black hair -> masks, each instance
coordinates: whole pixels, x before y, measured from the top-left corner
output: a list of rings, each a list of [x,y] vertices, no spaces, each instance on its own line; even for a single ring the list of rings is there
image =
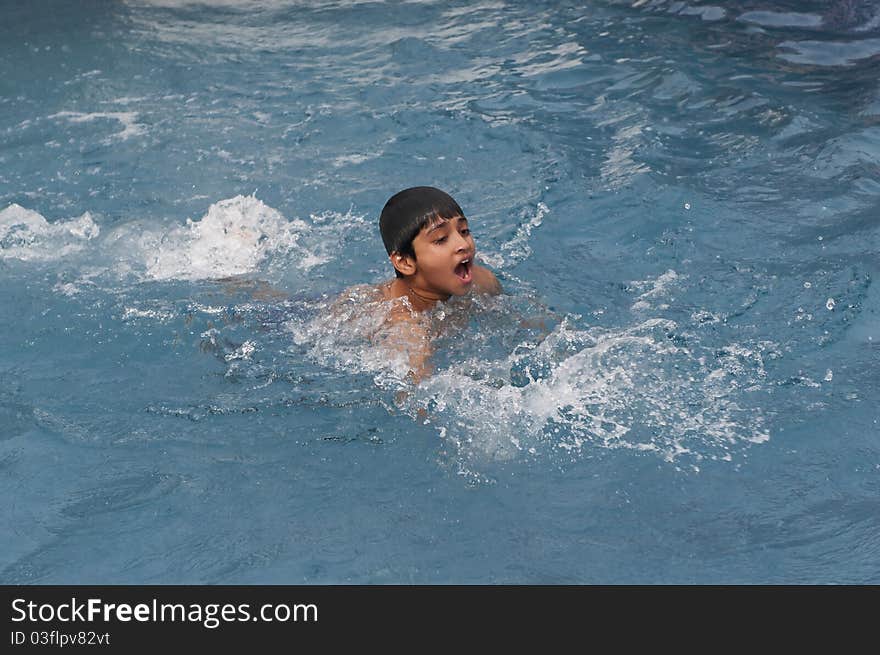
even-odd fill
[[[389,255],[395,252],[415,258],[412,241],[424,227],[434,220],[445,220],[465,216],[458,203],[448,194],[434,187],[422,186],[409,188],[396,193],[386,202],[379,219],[379,226],[384,245]],[[395,269],[396,277],[403,277],[401,273]]]

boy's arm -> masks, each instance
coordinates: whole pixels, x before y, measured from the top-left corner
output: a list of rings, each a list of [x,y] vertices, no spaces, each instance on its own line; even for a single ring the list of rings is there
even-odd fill
[[[229,276],[222,278],[216,278],[215,281],[224,285],[225,292],[229,295],[234,295],[238,293],[247,293],[252,299],[268,301],[279,300],[288,298],[288,294],[273,286],[267,282],[262,280],[249,278],[245,276]]]
[[[403,344],[408,355],[409,363],[409,371],[407,375],[410,380],[416,385],[433,374],[434,370],[430,360],[432,352],[430,342],[422,327],[409,334],[408,343]]]
[[[328,309],[331,316],[337,317],[354,307],[358,307],[365,302],[377,300],[381,297],[377,294],[373,285],[365,284],[360,284],[348,288],[343,291],[333,300]]]
[[[380,343],[387,349],[404,354],[408,370],[405,378],[416,386],[433,373],[433,367],[430,362],[431,348],[429,337],[423,325],[418,322],[405,307],[396,307],[390,314],[386,323],[387,327],[383,331]],[[403,405],[411,390],[406,388],[398,391],[395,395],[395,400],[398,405]],[[417,412],[418,417],[423,420],[427,419],[427,414],[424,408],[419,408]]]
[[[408,367],[407,378],[417,385],[434,372],[430,360],[432,350],[429,336],[425,327],[404,305],[398,305],[390,312],[380,338],[381,345],[391,351],[402,354]]]

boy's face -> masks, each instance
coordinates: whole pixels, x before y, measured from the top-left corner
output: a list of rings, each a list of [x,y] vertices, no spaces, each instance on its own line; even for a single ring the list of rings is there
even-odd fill
[[[443,295],[463,295],[469,290],[473,280],[473,262],[475,254],[475,244],[470,232],[466,218],[459,216],[451,219],[443,219],[427,224],[412,241],[416,257],[414,263],[411,258],[407,258],[414,267],[414,273],[410,280],[411,287]],[[405,271],[401,271],[406,275],[410,275]]]

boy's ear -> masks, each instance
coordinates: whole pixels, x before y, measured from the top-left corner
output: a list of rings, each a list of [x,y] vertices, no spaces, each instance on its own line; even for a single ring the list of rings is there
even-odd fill
[[[417,268],[414,258],[408,255],[402,254],[398,252],[393,252],[388,256],[395,269],[405,276],[409,276],[415,273]]]

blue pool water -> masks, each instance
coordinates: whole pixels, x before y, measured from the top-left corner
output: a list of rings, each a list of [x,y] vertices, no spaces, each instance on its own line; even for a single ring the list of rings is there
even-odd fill
[[[880,583],[880,4],[863,0],[789,1],[395,2],[257,0],[84,2],[4,1],[0,10],[0,396],[0,580],[4,583]],[[370,312],[327,313],[335,294],[352,285],[390,277],[376,222],[389,195],[420,183],[450,190],[471,219],[480,255],[506,288],[499,298],[452,302],[430,317],[438,332],[437,374],[399,401],[403,382],[392,360],[368,342]],[[545,331],[520,321],[539,315]]]

